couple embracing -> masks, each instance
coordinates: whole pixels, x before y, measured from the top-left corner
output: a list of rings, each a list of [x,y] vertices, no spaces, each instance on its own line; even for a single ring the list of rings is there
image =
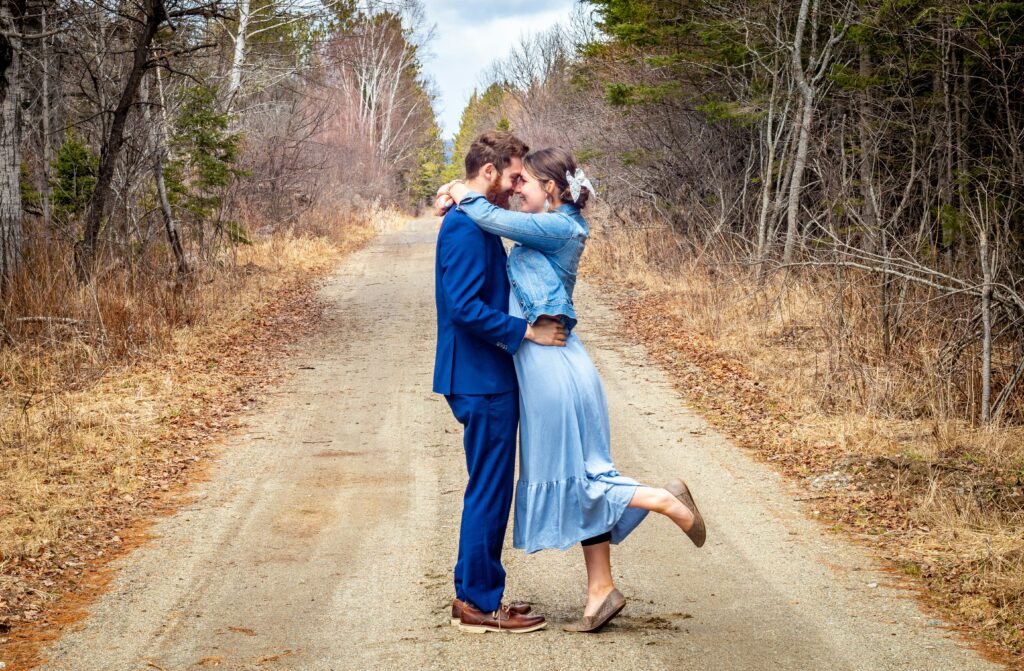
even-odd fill
[[[581,212],[593,190],[569,151],[556,147],[531,151],[523,142],[508,132],[488,131],[475,140],[465,158],[465,178],[439,188],[435,214],[444,215],[436,245],[435,290],[438,323],[433,391],[444,395],[456,419],[463,425],[468,482],[464,495],[451,616],[452,624],[466,631],[524,633],[544,628],[547,623],[527,602],[504,602],[505,573],[500,556],[514,498],[513,546],[530,553],[549,548],[565,549],[581,544],[588,577],[587,600],[581,617],[563,628],[575,632],[596,632],[623,609],[626,600],[615,587],[611,574],[610,545],[619,543],[653,511],[669,517],[699,548],[705,541],[705,524],[684,481],[675,478],[663,487],[650,487],[619,473],[611,460],[608,409],[601,378],[574,330],[577,320],[572,299],[579,261],[590,231]],[[520,452],[519,480],[514,483],[517,426]],[[508,210],[512,193],[519,195],[521,211]],[[501,237],[515,241],[507,255]]]

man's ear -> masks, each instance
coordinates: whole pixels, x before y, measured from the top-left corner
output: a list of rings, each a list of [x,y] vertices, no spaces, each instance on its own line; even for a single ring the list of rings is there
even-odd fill
[[[481,168],[481,173],[488,183],[492,183],[494,179],[497,174],[496,166],[492,163],[485,163]]]

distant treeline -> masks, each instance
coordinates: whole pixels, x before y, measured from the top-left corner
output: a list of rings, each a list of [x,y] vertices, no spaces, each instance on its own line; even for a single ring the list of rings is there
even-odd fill
[[[69,258],[79,282],[87,282],[99,267],[113,263],[131,266],[146,258],[182,275],[226,245],[247,242],[252,224],[240,215],[252,212],[273,226],[290,226],[302,213],[334,199],[375,199],[409,205],[435,183],[444,160],[430,86],[421,73],[420,50],[429,38],[421,5],[415,0],[388,2],[345,0],[155,0],[107,4],[86,0],[1,0],[0,11],[0,283],[8,303],[17,299],[19,273],[33,273],[33,259],[74,250]]]

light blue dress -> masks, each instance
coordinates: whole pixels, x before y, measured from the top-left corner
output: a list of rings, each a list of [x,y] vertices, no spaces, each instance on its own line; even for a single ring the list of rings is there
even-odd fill
[[[608,409],[602,381],[575,331],[576,315],[572,300],[579,260],[590,230],[575,204],[565,203],[550,212],[535,214],[508,211],[493,205],[480,194],[472,191],[456,205],[484,230],[517,242],[507,258],[510,283],[509,314],[533,322],[540,314],[560,315],[569,333],[565,347],[543,346],[528,341],[520,344],[513,357],[519,386],[520,424],[520,464],[514,504],[513,546],[531,553],[548,548],[566,549],[584,540],[610,532],[610,542],[618,544],[645,519],[648,511],[627,506],[640,483],[617,472],[611,459]]]
[[[543,346],[529,341],[521,344],[514,357],[519,386],[520,414],[520,456],[519,477],[516,484],[513,546],[529,553],[548,548],[568,549],[582,540],[611,531],[611,543],[617,544],[643,521],[649,511],[627,507],[639,482],[618,473],[611,460],[608,410],[602,380],[574,329],[568,337],[565,347]],[[519,302],[511,292],[508,309],[512,316],[523,317]]]

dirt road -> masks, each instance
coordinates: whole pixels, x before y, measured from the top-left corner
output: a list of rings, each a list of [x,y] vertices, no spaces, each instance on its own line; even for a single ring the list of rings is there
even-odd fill
[[[433,260],[434,224],[427,220],[381,237],[346,261],[320,292],[329,306],[324,326],[297,345],[288,363],[296,372],[219,452],[211,479],[197,486],[195,501],[155,525],[156,539],[115,564],[119,574],[78,629],[48,648],[46,670],[111,671],[226,669],[685,669],[960,670],[995,669],[928,616],[860,549],[845,543],[805,515],[796,490],[722,438],[686,408],[661,371],[616,335],[616,316],[586,285],[579,286],[580,335],[603,376],[609,398],[615,460],[620,471],[652,485],[682,474],[691,484],[708,524],[708,543],[698,551],[671,522],[653,515],[612,554],[619,586],[629,601],[622,615],[601,635],[568,634],[559,627],[582,609],[584,577],[580,551],[547,551],[527,557],[508,546],[509,598],[530,600],[551,622],[548,629],[529,635],[463,634],[449,626],[447,611],[465,471],[460,429],[443,398],[430,392],[434,347]]]

